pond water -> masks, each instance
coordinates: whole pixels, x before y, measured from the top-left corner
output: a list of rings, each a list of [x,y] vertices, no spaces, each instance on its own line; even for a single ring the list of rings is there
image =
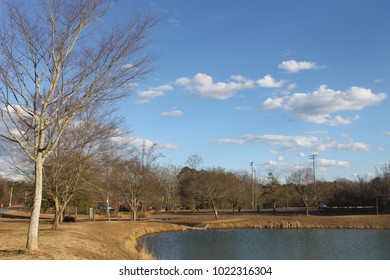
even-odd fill
[[[390,260],[390,230],[363,230],[341,229],[225,229],[221,230],[206,230],[171,232],[149,235],[139,239],[139,245],[145,248],[147,252],[158,259],[177,260],[258,260],[264,259],[271,260],[384,260]]]

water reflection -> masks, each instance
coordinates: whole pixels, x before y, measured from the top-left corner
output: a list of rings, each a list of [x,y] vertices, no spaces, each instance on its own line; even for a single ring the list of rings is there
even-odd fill
[[[357,259],[363,260],[376,259],[390,259],[390,230],[352,230],[330,229],[297,229],[293,230],[277,229],[228,229],[226,230],[212,230],[186,231],[163,233],[146,236],[140,240],[140,244],[145,244],[146,250],[158,259],[197,260],[226,260],[265,259],[288,260],[292,259],[303,260],[315,260],[328,259],[337,260],[344,259],[348,260]]]

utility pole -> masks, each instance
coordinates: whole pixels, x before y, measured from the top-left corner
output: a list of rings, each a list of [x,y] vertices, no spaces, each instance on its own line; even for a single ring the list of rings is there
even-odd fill
[[[253,162],[250,163],[252,175],[252,209],[255,210],[255,196],[254,181],[254,173]]]

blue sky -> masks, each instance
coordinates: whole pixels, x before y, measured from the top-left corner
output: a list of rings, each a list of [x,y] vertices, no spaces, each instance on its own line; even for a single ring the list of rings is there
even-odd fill
[[[130,17],[136,9],[158,16],[159,21],[151,33],[153,43],[149,50],[161,56],[154,65],[154,70],[145,80],[134,86],[132,97],[121,102],[121,114],[126,118],[126,127],[132,131],[133,143],[157,143],[165,157],[159,162],[183,166],[189,155],[197,154],[203,158],[203,167],[223,167],[229,170],[250,170],[250,164],[253,160],[258,178],[264,178],[268,172],[273,172],[283,179],[298,167],[311,167],[310,154],[317,153],[317,177],[329,180],[342,177],[353,179],[355,174],[371,176],[390,160],[389,92],[390,76],[390,2],[385,0],[355,1],[338,0],[324,1],[239,0],[188,1],[184,0],[117,0],[110,14],[117,21]]]

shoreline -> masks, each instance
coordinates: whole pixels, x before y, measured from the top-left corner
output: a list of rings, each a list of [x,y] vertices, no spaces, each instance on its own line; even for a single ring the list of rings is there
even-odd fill
[[[50,230],[51,223],[40,223],[40,251],[32,254],[26,253],[24,247],[28,224],[27,222],[9,221],[0,220],[1,225],[0,230],[0,259],[19,260],[26,259],[91,260],[144,260],[153,259],[153,256],[148,255],[139,244],[139,238],[149,234],[172,231],[247,228],[270,229],[311,229],[318,228],[341,229],[365,229],[374,230],[381,229],[390,230],[390,215],[333,216],[267,215],[250,215],[242,214],[221,216],[220,220],[216,220],[209,214],[193,215],[180,215],[168,214],[152,215],[149,221],[132,221],[128,220],[64,223],[55,231]]]

